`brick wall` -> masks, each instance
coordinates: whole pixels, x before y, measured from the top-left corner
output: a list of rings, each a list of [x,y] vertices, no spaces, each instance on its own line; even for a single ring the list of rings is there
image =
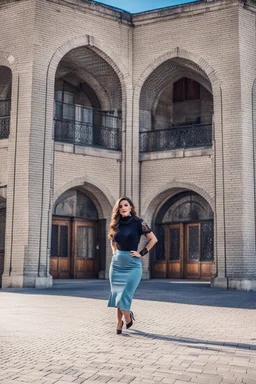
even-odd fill
[[[0,177],[8,181],[6,250],[6,266],[12,265],[12,277],[8,277],[7,267],[3,280],[5,286],[32,286],[51,283],[48,275],[49,241],[48,227],[51,220],[52,201],[69,188],[82,185],[94,195],[101,217],[109,218],[113,203],[119,195],[125,193],[132,198],[140,211],[150,223],[163,201],[181,189],[194,189],[211,204],[215,212],[215,253],[218,257],[218,277],[225,279],[227,275],[233,279],[255,278],[255,222],[252,132],[252,85],[255,78],[255,30],[255,7],[249,4],[245,6],[237,0],[202,2],[132,16],[134,27],[129,20],[129,15],[88,1],[68,1],[24,0],[20,2],[0,2],[1,28],[0,65],[6,65],[12,69],[12,109],[11,132],[8,144],[8,156],[6,149],[0,149]],[[139,156],[139,111],[148,121],[163,88],[181,76],[188,76],[199,82],[213,95],[214,109],[214,141],[212,150],[206,151]],[[82,76],[95,92],[104,108],[122,109],[123,151],[122,156],[105,151],[53,146],[53,107],[56,70],[63,71],[72,61],[77,70],[76,77]],[[111,254],[108,247],[107,266],[109,266]],[[144,265],[145,277],[148,266]],[[8,178],[5,170],[8,164]]]

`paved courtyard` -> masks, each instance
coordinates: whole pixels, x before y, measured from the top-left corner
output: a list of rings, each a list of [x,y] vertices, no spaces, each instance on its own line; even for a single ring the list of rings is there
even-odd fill
[[[120,335],[115,335],[115,309],[105,307],[109,292],[108,281],[86,280],[67,281],[61,280],[54,283],[54,287],[46,290],[25,289],[19,290],[0,290],[0,383],[43,383],[47,384],[88,383],[164,383],[168,384],[197,383],[209,384],[226,383],[256,384],[256,292],[241,292],[210,288],[208,283],[165,280],[142,281],[132,304],[136,320],[134,327]]]

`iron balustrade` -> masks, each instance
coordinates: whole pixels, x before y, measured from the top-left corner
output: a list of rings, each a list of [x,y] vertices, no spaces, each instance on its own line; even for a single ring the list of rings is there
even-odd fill
[[[64,142],[78,145],[87,146],[95,146],[113,150],[121,150],[121,132],[119,129],[102,126],[94,124],[74,121],[64,120],[59,120],[55,119],[55,123],[54,126],[55,130],[54,135],[55,141]]]
[[[10,116],[11,100],[7,99],[9,100],[0,100],[0,139],[5,139],[9,137],[10,129]]]
[[[55,132],[54,137],[56,141],[64,142],[86,146],[96,146],[108,149],[117,150],[121,150],[121,115],[116,116],[113,111],[103,111],[94,109],[80,105],[61,102],[59,101],[55,101]]]
[[[189,148],[208,147],[212,146],[212,124],[197,124],[193,125],[174,127],[167,129],[140,132],[140,152],[148,152],[169,150]]]

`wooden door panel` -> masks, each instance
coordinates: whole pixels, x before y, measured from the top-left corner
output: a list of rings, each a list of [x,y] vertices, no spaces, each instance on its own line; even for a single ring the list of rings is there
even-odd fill
[[[185,233],[185,245],[184,266],[184,278],[196,279],[200,278],[200,223],[190,223],[186,224]]]
[[[166,278],[167,274],[167,272],[166,261],[154,261],[152,265],[152,277],[155,278]]]
[[[191,263],[187,262],[186,267],[186,278],[191,279],[198,279],[200,276],[200,263],[198,262]]]
[[[159,278],[181,278],[210,280],[214,270],[213,253],[214,252],[213,247],[214,242],[213,233],[214,225],[213,221],[206,221],[191,223],[169,224],[164,225],[164,239],[165,237],[164,251],[161,255],[164,253],[164,260],[156,260],[152,262],[152,277]]]
[[[94,278],[98,277],[99,261],[98,255],[98,251],[96,247],[97,241],[97,222],[90,222],[82,220],[75,220],[74,225],[73,253],[74,255],[74,276],[77,278]]]
[[[95,264],[94,260],[77,260],[76,263],[76,278],[96,278],[97,276],[97,272],[95,269]]]
[[[180,223],[166,226],[166,254],[168,258],[167,263],[167,277],[172,278],[181,278],[183,269],[183,257],[182,259],[183,251],[183,227]]]
[[[183,226],[180,224],[173,224],[169,225],[165,225],[164,229],[165,235],[165,260],[156,260],[152,262],[152,278],[180,278],[182,274],[183,268],[182,255],[183,257]]]
[[[50,260],[50,274],[51,274],[53,278],[57,278],[59,277],[58,274],[58,260],[57,256],[56,258],[51,257]]]
[[[71,223],[69,219],[56,219],[58,218],[52,220],[52,234],[51,247],[50,268],[50,272],[53,278],[70,278],[70,266],[71,256],[70,252],[71,232]]]
[[[70,276],[70,222],[66,223],[61,223],[60,228],[59,252],[60,257],[59,258],[59,277],[62,278],[69,278]]]
[[[65,279],[70,277],[70,259],[59,258],[59,277]]]
[[[200,275],[201,279],[208,280],[210,280],[212,275],[213,275],[213,262],[201,262],[200,267]]]
[[[179,262],[176,263],[174,262],[170,263],[168,263],[168,277],[171,278],[180,278],[181,276],[181,263]]]

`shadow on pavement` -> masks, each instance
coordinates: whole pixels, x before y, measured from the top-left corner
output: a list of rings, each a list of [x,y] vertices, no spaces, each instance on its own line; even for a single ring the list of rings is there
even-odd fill
[[[210,283],[198,281],[160,280],[153,280],[141,281],[133,299],[142,300],[165,302],[184,304],[208,306],[249,309],[256,309],[256,292],[250,292],[212,288],[210,287]],[[0,293],[3,292],[36,295],[51,295],[77,297],[102,300],[107,300],[110,292],[109,282],[106,280],[55,280],[53,287],[45,289],[24,288],[22,289],[1,289]]]
[[[156,340],[162,340],[167,341],[174,342],[180,345],[185,345],[189,348],[196,348],[202,350],[211,350],[221,352],[224,346],[226,348],[231,348],[245,350],[256,350],[256,344],[239,343],[231,342],[213,341],[205,340],[201,340],[190,338],[170,336],[164,335],[145,332],[139,330],[133,329],[129,336],[130,337],[134,336],[134,335]],[[211,347],[213,346],[222,347],[221,349]],[[129,335],[125,334],[123,335],[127,337]]]

